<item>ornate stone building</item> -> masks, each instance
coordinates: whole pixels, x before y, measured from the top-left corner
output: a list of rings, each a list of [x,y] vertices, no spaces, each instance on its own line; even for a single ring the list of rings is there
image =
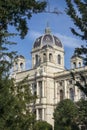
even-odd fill
[[[57,103],[64,99],[69,98],[74,101],[78,101],[81,97],[85,98],[84,94],[79,90],[77,86],[75,86],[74,82],[70,74],[71,70],[75,70],[78,74],[78,72],[85,73],[85,75],[87,71],[87,67],[83,67],[83,62],[81,57],[73,56],[71,58],[71,68],[70,70],[66,70],[64,67],[64,48],[61,42],[57,37],[52,34],[49,27],[48,26],[45,30],[45,34],[44,34],[38,38],[36,40],[33,45],[32,52],[31,51],[32,57],[32,69],[28,70],[25,70],[25,60],[23,56],[20,56],[16,57],[16,63],[14,63],[14,74],[16,81],[17,82],[18,82],[24,78],[25,76],[29,75],[29,85],[32,89],[32,93],[37,95],[37,97],[35,105],[36,117],[37,120],[44,120],[53,125],[54,125],[53,114],[55,108]],[[77,79],[78,81],[78,77],[77,75]]]

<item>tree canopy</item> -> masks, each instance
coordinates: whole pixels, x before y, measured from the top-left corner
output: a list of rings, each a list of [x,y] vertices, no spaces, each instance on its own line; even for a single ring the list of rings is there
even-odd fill
[[[86,41],[87,43],[87,1],[85,0],[66,0],[67,7],[66,10],[67,15],[69,15],[69,16],[72,20],[75,26],[76,27],[78,28],[72,28],[71,26],[71,30],[73,34],[80,37],[81,39]],[[86,46],[82,45],[80,46],[82,47],[77,47],[75,50],[75,55],[82,55],[83,57],[84,65],[87,65],[87,44]]]
[[[86,130],[87,128],[87,101],[82,99],[81,100],[77,102],[77,105],[79,113],[78,123],[84,126],[85,126]]]
[[[55,120],[54,130],[60,129],[63,130],[78,130],[78,127],[76,123],[78,112],[78,110],[76,106],[71,100],[67,99],[64,100],[61,100],[63,101],[59,102],[54,112],[54,122]]]
[[[57,104],[57,106],[54,112],[54,119],[55,123],[54,126],[54,130],[60,129],[63,130],[79,130],[81,126],[82,127],[85,129],[87,128],[87,101],[83,99],[79,100],[81,101],[75,102],[75,103],[68,99],[64,99],[66,100],[63,100]]]
[[[19,36],[20,34],[21,38],[25,38],[23,37],[27,34],[28,28],[27,23],[27,19],[30,19],[32,17],[33,13],[39,13],[43,11],[46,6],[46,2],[42,2],[34,0],[19,0],[15,1],[11,0],[0,0],[0,35],[4,35],[3,32],[4,31],[8,32],[8,29],[9,25],[12,26],[14,26],[19,33]],[[2,33],[1,31],[2,29]]]
[[[45,121],[38,121],[35,123],[34,130],[52,130],[52,126],[48,123]]]
[[[26,35],[28,31],[28,29],[27,20],[31,18],[34,12],[35,13],[39,13],[43,11],[46,6],[46,2],[42,2],[34,0],[0,0],[0,130],[22,130],[20,129],[26,130],[32,129],[32,123],[34,120],[34,116],[32,112],[29,108],[29,104],[34,101],[34,99],[31,93],[28,82],[27,83],[27,78],[26,78],[22,81],[16,84],[13,83],[15,83],[14,79],[10,78],[9,73],[11,66],[12,68],[13,57],[15,56],[15,52],[9,51],[9,47],[15,43],[13,40],[12,42],[9,40],[11,36],[15,36],[19,34],[20,38],[24,38]],[[13,31],[8,28],[12,26],[16,29],[16,33],[12,32]]]
[[[77,29],[71,27],[71,29],[72,33],[76,35],[77,36],[79,36],[82,40],[86,40],[87,42],[87,1],[85,0],[66,0],[67,6],[67,10],[66,11],[67,13],[73,21],[77,28]]]
[[[71,26],[71,29],[72,33],[76,35],[77,37],[78,35],[81,39],[86,41],[87,43],[87,0],[66,0],[67,7],[66,11],[68,15],[69,15],[73,22],[76,28],[72,28]],[[87,65],[87,45],[81,45],[81,47],[79,47],[75,48],[75,52],[74,50],[75,55],[80,56],[84,57],[83,58],[83,64],[86,65]],[[84,84],[82,84],[78,81],[76,81],[76,85],[85,93],[86,96],[87,94],[87,85],[85,75],[81,74],[79,74],[80,77],[82,82],[84,82]],[[73,77],[75,77],[75,73],[72,73]]]

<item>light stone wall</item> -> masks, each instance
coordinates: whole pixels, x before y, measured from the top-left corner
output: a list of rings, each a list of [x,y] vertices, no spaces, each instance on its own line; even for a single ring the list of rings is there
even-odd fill
[[[39,73],[39,71],[40,69],[44,70],[42,69],[44,68],[34,69],[27,71],[19,72],[13,75],[16,75],[16,82],[18,82],[28,75],[29,75],[29,84],[32,88],[32,84],[36,84],[36,91],[38,92],[38,87],[37,82],[42,81],[42,89],[43,95],[41,99],[39,97],[36,99],[36,103],[35,107],[37,115],[36,116],[37,121],[39,118],[38,112],[40,108],[42,111],[42,120],[44,120],[53,125],[52,126],[54,125],[53,115],[54,111],[54,105],[56,108],[56,105],[59,101],[60,103],[60,95],[59,90],[63,89],[64,93],[64,99],[69,98],[70,98],[69,95],[69,90],[70,88],[74,88],[74,100],[75,102],[79,100],[81,97],[81,93],[79,89],[74,84],[74,83],[73,81],[70,85],[70,81],[72,80],[70,73],[70,71],[63,71],[55,73],[54,73],[56,69],[56,68],[51,69],[53,68],[51,67],[47,67],[46,69],[45,67],[45,72],[43,73]],[[83,68],[76,69],[77,72],[79,72],[87,74],[87,67]],[[62,85],[59,83],[62,82]],[[38,95],[38,93],[36,94]]]
[[[34,93],[34,89],[33,85],[36,85],[36,93],[37,97],[35,105],[36,115],[36,119],[39,120],[41,116],[42,119],[40,120],[44,120],[51,124],[53,126],[54,126],[54,122],[53,118],[54,108],[56,108],[57,103],[61,102],[60,101],[60,90],[63,90],[63,99],[68,99],[70,98],[70,94],[69,92],[70,88],[73,88],[74,94],[74,100],[75,102],[79,100],[81,97],[81,93],[79,89],[74,85],[74,81],[73,80],[71,84],[71,82],[72,78],[70,74],[70,72],[73,70],[65,70],[64,65],[64,51],[63,47],[59,47],[55,45],[53,45],[52,48],[40,49],[42,48],[36,47],[38,48],[33,48],[31,54],[32,52],[32,68],[31,70],[21,71],[22,72],[17,71],[13,73],[12,77],[15,78],[15,81],[18,82],[22,80],[27,76],[28,76],[28,80],[29,86],[31,89],[33,95]],[[79,72],[84,73],[87,77],[87,67],[81,67],[77,69],[74,69],[74,71],[78,73]],[[39,55],[39,56],[41,59],[40,64],[36,66],[35,65],[35,55]],[[44,62],[43,58],[43,54],[46,53],[47,57],[46,61]],[[58,64],[58,55],[62,56],[61,57],[61,64]],[[51,52],[53,57],[51,62],[50,60],[49,62],[49,55]],[[42,92],[42,96],[40,98],[40,91]],[[39,86],[39,82],[41,82],[42,86]],[[18,60],[19,64],[21,62],[21,58],[19,62]],[[71,61],[73,62],[76,60],[74,59]],[[78,59],[78,64],[80,60],[81,59]]]

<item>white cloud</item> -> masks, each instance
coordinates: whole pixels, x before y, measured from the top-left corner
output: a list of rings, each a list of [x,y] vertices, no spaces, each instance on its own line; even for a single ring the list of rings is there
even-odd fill
[[[79,46],[83,44],[83,41],[80,40],[75,38],[64,35],[62,35],[58,33],[54,34],[59,37],[58,38],[61,40],[61,41],[63,45],[70,48],[74,48]]]
[[[30,38],[35,40],[37,38],[43,34],[39,33],[41,32],[33,31],[34,30],[30,31],[29,36]]]

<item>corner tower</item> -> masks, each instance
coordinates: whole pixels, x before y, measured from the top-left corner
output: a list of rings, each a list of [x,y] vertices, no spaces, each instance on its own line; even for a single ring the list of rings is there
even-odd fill
[[[45,32],[45,34],[44,34],[35,40],[32,50],[32,68],[37,68],[41,66],[41,67],[45,66],[50,68],[47,68],[48,72],[50,70],[52,72],[56,72],[60,71],[59,72],[64,70],[64,49],[62,44],[58,37],[54,36],[51,32],[50,28],[48,27],[46,27]]]
[[[20,72],[24,70],[25,70],[25,58],[21,55],[19,55],[15,57],[13,67],[13,71],[16,72]]]
[[[71,68],[73,69],[81,67],[83,67],[83,58],[81,56],[73,55],[71,58]]]

